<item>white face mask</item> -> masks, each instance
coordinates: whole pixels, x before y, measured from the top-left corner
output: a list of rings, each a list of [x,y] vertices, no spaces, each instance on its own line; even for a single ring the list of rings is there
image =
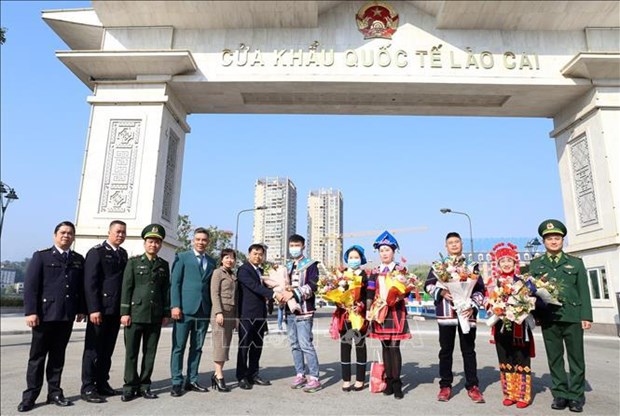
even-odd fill
[[[289,247],[289,252],[291,256],[291,257],[296,258],[300,257],[300,256],[302,253],[302,249],[299,247]]]

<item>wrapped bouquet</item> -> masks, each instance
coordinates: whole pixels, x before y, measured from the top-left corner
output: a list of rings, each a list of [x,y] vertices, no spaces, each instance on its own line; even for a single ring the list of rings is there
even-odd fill
[[[352,271],[348,270],[343,271],[339,270],[335,270],[328,275],[320,277],[317,286],[317,296],[335,304],[339,307],[348,311],[348,319],[353,329],[360,330],[364,324],[363,309],[363,305],[356,301],[359,297],[362,286],[362,276],[358,275]]]
[[[472,292],[477,283],[479,277],[479,273],[476,267],[477,263],[473,262],[469,262],[463,257],[457,257],[451,256],[446,258],[442,257],[440,261],[436,261],[432,263],[432,269],[437,279],[436,287],[448,290],[452,296],[453,309],[457,312],[458,321],[463,333],[466,334],[470,331],[469,319],[463,315],[464,311],[477,306],[471,299]]]
[[[535,297],[531,296],[530,290],[523,280],[501,279],[490,293],[487,302],[492,316],[486,320],[487,325],[492,326],[501,320],[503,321],[503,325],[502,330],[511,330],[513,323],[518,324],[522,324],[528,317],[531,311],[535,309]]]
[[[558,282],[554,279],[550,279],[546,273],[545,274],[537,278],[531,276],[527,276],[527,278],[535,287],[534,294],[537,296],[546,304],[561,306],[563,304],[559,301],[560,291],[560,286]]]
[[[274,292],[282,292],[286,290],[290,283],[286,267],[275,264],[273,265],[266,263],[263,268],[263,275],[261,279],[264,285],[274,290]],[[301,307],[294,297],[286,301],[289,308],[293,313],[301,311]]]

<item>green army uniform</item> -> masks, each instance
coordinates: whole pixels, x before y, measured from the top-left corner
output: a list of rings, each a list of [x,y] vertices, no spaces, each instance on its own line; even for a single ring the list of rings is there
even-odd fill
[[[537,314],[541,322],[542,330],[552,382],[551,390],[553,397],[584,402],[585,378],[585,365],[582,321],[592,321],[592,310],[586,270],[583,261],[579,258],[560,252],[555,258],[549,253],[531,260],[530,271],[533,277],[539,278],[546,274],[549,280],[555,280],[559,286],[561,306],[549,305]],[[543,222],[539,228],[539,234],[543,237],[550,234],[566,235],[566,228],[562,223],[556,220],[548,220]],[[568,378],[565,370],[564,355],[564,345],[566,348],[569,366],[570,377]]]
[[[120,315],[130,315],[132,324],[124,329],[126,353],[123,392],[128,394],[149,391],[156,353],[162,325],[163,317],[170,317],[170,271],[168,262],[159,257],[149,260],[145,253],[128,259],[123,278]],[[143,355],[141,372],[138,376],[137,368],[141,342]]]

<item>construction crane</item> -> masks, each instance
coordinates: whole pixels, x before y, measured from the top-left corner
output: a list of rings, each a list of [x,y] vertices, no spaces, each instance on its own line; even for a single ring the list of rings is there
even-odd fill
[[[319,241],[323,239],[332,239],[360,237],[367,236],[378,235],[386,230],[368,230],[366,231],[351,232],[340,234],[334,234],[325,236],[319,239]],[[413,233],[424,232],[428,231],[428,226],[421,226],[419,227],[413,227],[394,229],[387,229],[392,234],[400,234]]]

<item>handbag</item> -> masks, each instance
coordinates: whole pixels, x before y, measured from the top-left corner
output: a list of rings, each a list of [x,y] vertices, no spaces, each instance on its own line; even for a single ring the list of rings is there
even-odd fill
[[[372,393],[379,393],[384,391],[387,385],[385,379],[385,366],[377,349],[376,351],[377,361],[372,361],[370,371],[370,376],[369,391]]]

